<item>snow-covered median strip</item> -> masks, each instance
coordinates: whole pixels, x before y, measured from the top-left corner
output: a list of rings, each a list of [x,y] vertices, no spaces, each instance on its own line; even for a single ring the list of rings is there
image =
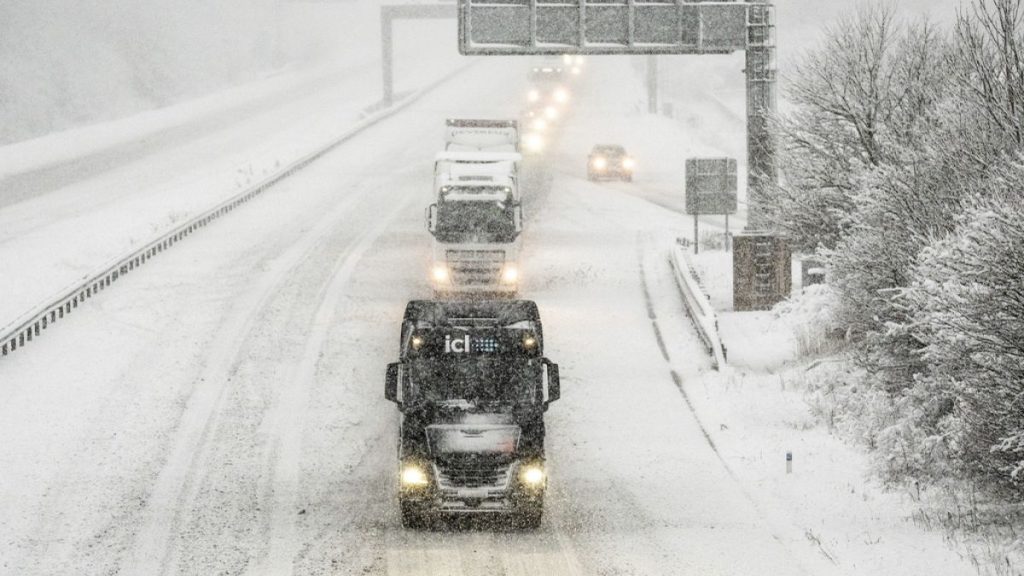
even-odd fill
[[[726,362],[725,349],[718,331],[717,318],[706,294],[698,283],[692,267],[682,246],[676,242],[671,249],[670,259],[675,274],[675,278],[689,315],[698,334],[712,357],[712,365],[719,370],[725,367]]]
[[[327,144],[295,161],[261,181],[247,188],[124,256],[117,258],[62,290],[18,317],[0,329],[0,355],[5,356],[30,342],[50,326],[72,312],[82,302],[182,239],[241,205],[303,168],[370,127],[391,116],[418,100],[428,92],[466,69],[468,64],[406,96],[389,107],[376,110]]]

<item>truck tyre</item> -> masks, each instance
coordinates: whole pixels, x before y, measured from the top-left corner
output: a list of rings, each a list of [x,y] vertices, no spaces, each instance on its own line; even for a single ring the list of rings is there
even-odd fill
[[[410,529],[422,529],[426,527],[428,518],[426,511],[421,507],[409,502],[404,501],[400,501],[401,519],[403,528]]]

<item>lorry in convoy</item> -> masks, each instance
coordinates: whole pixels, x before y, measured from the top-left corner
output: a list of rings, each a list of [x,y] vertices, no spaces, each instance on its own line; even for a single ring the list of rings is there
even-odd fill
[[[523,225],[519,186],[518,124],[513,120],[449,120],[446,124],[446,150],[437,155],[434,173],[435,202],[428,207],[426,213],[426,227],[434,238],[431,283],[436,294],[514,294],[518,289],[520,235]]]
[[[509,152],[519,152],[519,128],[517,120],[465,119],[446,119],[445,151]]]
[[[525,300],[497,301],[409,301],[401,326],[399,362],[387,365],[385,399],[396,403],[400,414],[398,453],[398,496],[403,527],[419,528],[438,515],[486,515],[510,517],[517,527],[534,528],[540,525],[547,480],[544,445],[545,436],[544,413],[561,396],[558,366],[543,356],[543,331],[536,303]]]

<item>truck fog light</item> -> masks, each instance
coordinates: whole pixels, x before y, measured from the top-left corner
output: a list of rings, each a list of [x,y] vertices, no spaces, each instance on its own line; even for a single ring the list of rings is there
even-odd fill
[[[533,336],[526,336],[523,340],[523,344],[524,348],[529,349],[533,349],[537,344],[537,339]]]
[[[411,346],[414,350],[418,350],[422,347],[425,342],[424,337],[416,335],[411,338]]]
[[[421,468],[415,465],[406,465],[403,469],[401,475],[401,482],[403,486],[425,486],[428,482],[428,478]]]
[[[545,474],[543,468],[537,465],[531,465],[524,468],[521,473],[521,478],[524,483],[531,486],[539,486],[545,481]]]
[[[449,277],[449,272],[446,266],[440,265],[435,265],[432,271],[432,275],[433,279],[437,282],[446,282]]]
[[[518,279],[518,271],[516,267],[510,265],[505,267],[502,273],[502,278],[503,282],[508,283],[515,283]]]

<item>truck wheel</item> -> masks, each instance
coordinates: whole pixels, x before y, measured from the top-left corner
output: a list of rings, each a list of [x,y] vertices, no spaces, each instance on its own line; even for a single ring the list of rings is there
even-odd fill
[[[632,179],[632,175],[628,175],[624,176],[623,180],[627,182],[632,182],[633,178]]]
[[[403,528],[410,529],[422,529],[426,527],[428,518],[426,511],[410,502],[400,501],[401,515],[401,519]]]

